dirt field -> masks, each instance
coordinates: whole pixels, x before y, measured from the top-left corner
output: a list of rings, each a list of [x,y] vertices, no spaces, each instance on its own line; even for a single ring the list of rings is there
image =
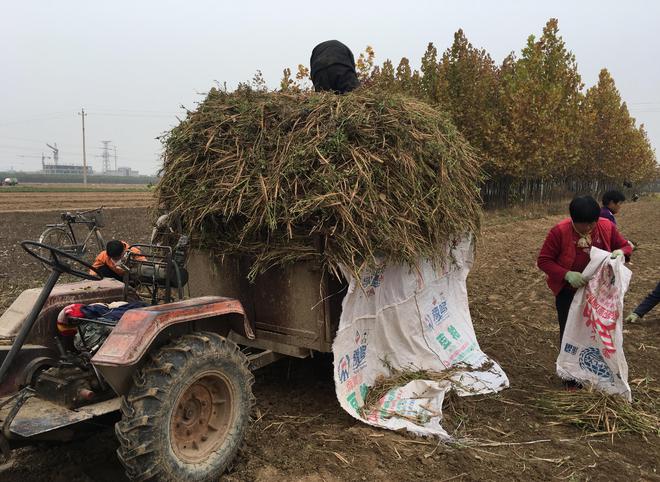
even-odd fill
[[[85,191],[71,193],[72,185],[43,184],[18,185],[16,188],[6,187],[0,188],[0,213],[21,211],[26,212],[58,210],[82,210],[95,208],[103,205],[108,208],[131,207],[135,208],[148,206],[153,198],[152,192],[147,190],[145,186],[120,184],[96,185],[89,184],[86,188],[76,185],[73,189],[85,189]]]
[[[445,408],[446,426],[455,429],[456,436],[472,441],[471,446],[447,445],[372,428],[357,422],[341,410],[334,395],[331,360],[322,355],[310,361],[283,360],[258,372],[255,387],[258,408],[246,445],[226,481],[439,480],[659,480],[660,438],[652,435],[646,439],[632,434],[586,437],[573,426],[554,425],[534,407],[534,399],[546,388],[561,389],[553,371],[558,345],[553,299],[534,261],[546,232],[561,216],[552,216],[523,219],[501,214],[488,216],[478,251],[476,265],[468,280],[471,309],[477,334],[484,351],[498,360],[511,379],[511,388],[495,396],[463,398]],[[0,480],[9,482],[34,480],[73,481],[123,481],[122,469],[114,454],[116,443],[111,429],[103,429],[95,438],[58,446],[20,449],[11,463],[0,467]],[[627,313],[660,280],[660,198],[626,205],[619,219],[621,231],[639,245],[630,267],[634,273],[627,299]],[[21,239],[35,237],[54,213],[1,213],[0,227],[0,310],[24,287],[38,285],[45,276],[15,245]],[[650,379],[656,388],[660,379],[660,308],[656,308],[641,324],[626,326],[624,347],[630,370],[630,380]],[[145,209],[116,209],[108,211],[106,237],[114,236],[133,241],[144,240],[150,229]]]

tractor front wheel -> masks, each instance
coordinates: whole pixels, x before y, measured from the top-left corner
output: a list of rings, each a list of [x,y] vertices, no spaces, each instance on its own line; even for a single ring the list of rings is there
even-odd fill
[[[248,361],[237,345],[216,334],[203,332],[183,336],[157,350],[150,359],[135,375],[132,388],[122,400],[122,420],[114,427],[121,446],[117,452],[130,480],[200,481],[217,480],[236,456],[247,431],[253,399],[252,391],[253,377],[248,368]]]

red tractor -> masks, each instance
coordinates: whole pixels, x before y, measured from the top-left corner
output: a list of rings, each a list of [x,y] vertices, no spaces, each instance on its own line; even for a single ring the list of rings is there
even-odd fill
[[[339,319],[344,286],[314,264],[302,264],[269,271],[252,283],[247,282],[248,260],[227,258],[221,262],[206,252],[194,252],[186,263],[183,246],[141,245],[141,255],[129,254],[125,262],[125,282],[103,279],[89,271],[91,266],[65,251],[28,240],[21,244],[26,251],[52,270],[42,290],[25,290],[0,318],[0,448],[4,457],[10,457],[13,448],[32,443],[61,442],[98,429],[99,424],[114,423],[120,446],[117,452],[130,480],[217,480],[236,456],[249,427],[252,398],[253,371],[283,356],[307,357],[313,350],[329,352]],[[149,301],[126,311],[116,320],[106,314],[91,316],[88,310],[100,306],[113,311],[113,306],[142,301]],[[73,303],[88,308],[69,311],[62,331],[62,311]],[[85,280],[66,284],[55,284],[63,274]],[[184,288],[204,296],[183,299]]]

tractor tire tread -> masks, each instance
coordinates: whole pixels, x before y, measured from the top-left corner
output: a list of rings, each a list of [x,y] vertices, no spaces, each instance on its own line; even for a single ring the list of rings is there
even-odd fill
[[[154,479],[166,481],[175,480],[212,480],[229,467],[243,443],[255,399],[252,393],[254,377],[249,368],[248,359],[236,344],[213,332],[199,332],[179,337],[159,349],[157,353],[147,358],[147,363],[134,373],[132,389],[121,399],[122,420],[115,425],[115,433],[120,444],[117,454],[130,480],[139,481]],[[174,457],[172,450],[167,444],[162,434],[163,426],[169,427],[168,413],[175,401],[168,399],[172,389],[188,370],[194,370],[195,363],[213,356],[227,361],[235,368],[245,393],[243,405],[240,409],[244,419],[239,427],[234,427],[229,431],[225,440],[230,441],[227,451],[224,443],[217,452],[223,452],[221,462],[199,462],[192,473],[181,472],[175,463],[164,463],[168,455]],[[207,472],[212,469],[213,473],[209,476]]]

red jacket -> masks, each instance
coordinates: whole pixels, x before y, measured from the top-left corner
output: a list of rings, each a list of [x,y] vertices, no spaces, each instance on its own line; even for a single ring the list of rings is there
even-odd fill
[[[537,265],[547,276],[547,284],[556,296],[564,287],[569,286],[564,277],[568,271],[582,272],[590,261],[589,252],[590,248],[577,248],[577,241],[581,238],[572,226],[572,222],[569,218],[562,221],[550,230],[540,251],[537,261]],[[608,251],[613,251],[620,248],[628,259],[633,250],[628,242],[621,236],[615,225],[605,218],[600,218],[591,233],[592,246]]]

